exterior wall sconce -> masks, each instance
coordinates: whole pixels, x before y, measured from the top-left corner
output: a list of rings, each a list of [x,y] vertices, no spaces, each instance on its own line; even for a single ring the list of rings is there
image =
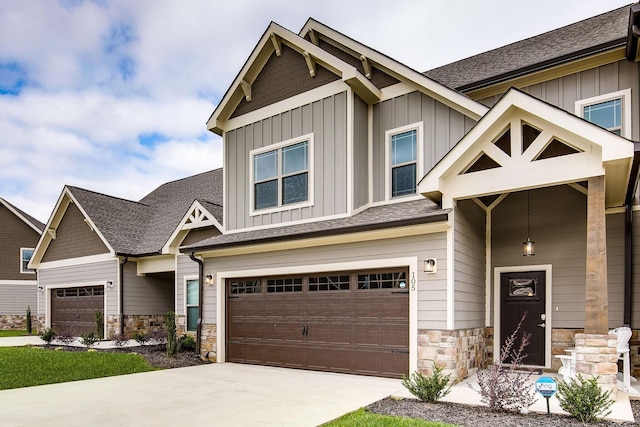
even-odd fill
[[[113,288],[114,284],[113,286],[113,281],[108,281],[107,280],[106,285],[109,288]]]
[[[531,240],[530,235],[530,193],[531,192],[527,191],[527,240],[523,244],[523,256],[535,256],[535,242]]]
[[[42,285],[38,285],[38,292],[42,292],[40,293],[44,292],[44,286]]]
[[[424,260],[424,272],[429,273],[436,273],[437,271],[437,263],[435,258],[429,258]]]
[[[213,283],[213,275],[209,274],[205,276],[205,283],[209,285],[212,285]]]

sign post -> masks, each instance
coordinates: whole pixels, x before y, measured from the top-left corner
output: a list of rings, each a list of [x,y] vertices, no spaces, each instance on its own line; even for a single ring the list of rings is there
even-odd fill
[[[535,387],[537,392],[541,394],[546,399],[547,409],[547,414],[550,415],[550,409],[549,398],[555,394],[557,390],[557,383],[553,378],[549,377],[540,377],[535,383]]]

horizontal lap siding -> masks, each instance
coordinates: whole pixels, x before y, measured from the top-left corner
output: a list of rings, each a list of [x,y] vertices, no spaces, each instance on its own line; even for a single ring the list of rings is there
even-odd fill
[[[423,122],[424,135],[423,152],[423,173],[428,172],[464,135],[475,124],[472,120],[426,95],[416,91],[373,105],[373,172],[372,176],[373,194],[373,202],[385,200],[385,181],[388,168],[385,162],[385,132],[403,126]]]
[[[0,315],[25,315],[28,306],[35,314],[37,302],[37,286],[35,283],[29,284],[16,282],[15,284],[0,284]]]
[[[117,314],[118,310],[118,260],[114,259],[113,260],[84,264],[73,266],[43,269],[39,270],[39,284],[42,286],[48,286],[55,287],[71,285],[82,286],[88,284],[96,284],[100,282],[112,281],[114,285],[112,288],[105,287],[105,297],[107,300],[107,312],[104,316]],[[42,293],[38,293],[38,309],[40,314],[45,314],[45,299]]]
[[[485,294],[486,290],[485,279],[485,212],[473,201],[467,200],[458,202],[454,215],[455,226],[454,243],[455,260],[454,267],[454,328],[459,329],[483,327],[485,323]]]
[[[347,135],[346,124],[347,98],[346,91],[225,133],[225,164],[234,166],[225,169],[226,177],[225,183],[227,195],[233,195],[234,203],[226,203],[225,208],[227,214],[225,218],[227,230],[232,230],[346,213],[347,207]],[[250,151],[275,144],[310,133],[314,136],[314,163],[311,168],[314,182],[314,205],[306,207],[286,209],[279,212],[250,216],[251,201],[250,191],[252,184],[250,180]]]
[[[175,293],[174,280],[168,282],[149,276],[137,276],[137,266],[135,262],[129,262],[124,265],[124,315],[163,315],[173,310],[175,305],[174,298]]]
[[[446,237],[444,233],[434,233],[434,234],[328,246],[236,256],[216,258],[205,260],[205,275],[222,271],[241,271],[305,265],[309,266],[308,271],[313,271],[315,265],[417,256],[418,260],[418,275],[417,279],[418,297],[418,328],[423,329],[427,328],[440,329],[446,328]],[[427,274],[422,271],[420,262],[429,257],[436,257],[438,261],[438,270],[436,274]],[[215,287],[205,286],[205,306],[215,305]],[[215,322],[215,315],[205,312],[205,323]]]
[[[527,237],[527,192],[513,193],[506,197],[494,210],[492,216],[492,267],[519,266],[525,265],[552,264],[552,320],[554,328],[580,328],[584,326],[586,259],[586,195],[566,186],[559,186],[531,191],[530,196],[531,239],[535,242],[535,256],[529,257],[522,256],[522,243]]]

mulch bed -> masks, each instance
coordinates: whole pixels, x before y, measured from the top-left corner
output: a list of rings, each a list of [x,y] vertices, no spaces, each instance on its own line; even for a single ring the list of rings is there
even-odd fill
[[[537,413],[522,414],[505,412],[497,413],[489,411],[488,408],[447,402],[425,403],[415,399],[385,398],[366,407],[368,411],[378,414],[416,418],[464,426],[483,427],[500,427],[504,426],[523,427],[555,426],[559,427],[574,426],[583,426],[584,424],[566,415],[556,414],[549,415]],[[639,424],[626,422],[622,423],[610,421],[600,421],[597,426],[626,426]],[[640,421],[640,401],[631,400],[631,404],[635,419]]]

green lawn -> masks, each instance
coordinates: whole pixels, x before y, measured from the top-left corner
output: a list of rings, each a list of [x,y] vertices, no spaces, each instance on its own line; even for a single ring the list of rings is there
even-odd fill
[[[139,355],[119,353],[93,352],[74,352],[50,350],[37,347],[6,347],[0,349],[0,390],[96,378],[151,371],[158,369],[151,366]]]
[[[362,408],[358,410],[345,415],[335,420],[325,424],[321,427],[410,427],[455,427],[454,425],[427,421],[419,419],[408,418],[388,416],[375,414],[368,412]]]
[[[29,335],[26,330],[0,330],[0,338],[5,337],[10,337],[27,336]]]

